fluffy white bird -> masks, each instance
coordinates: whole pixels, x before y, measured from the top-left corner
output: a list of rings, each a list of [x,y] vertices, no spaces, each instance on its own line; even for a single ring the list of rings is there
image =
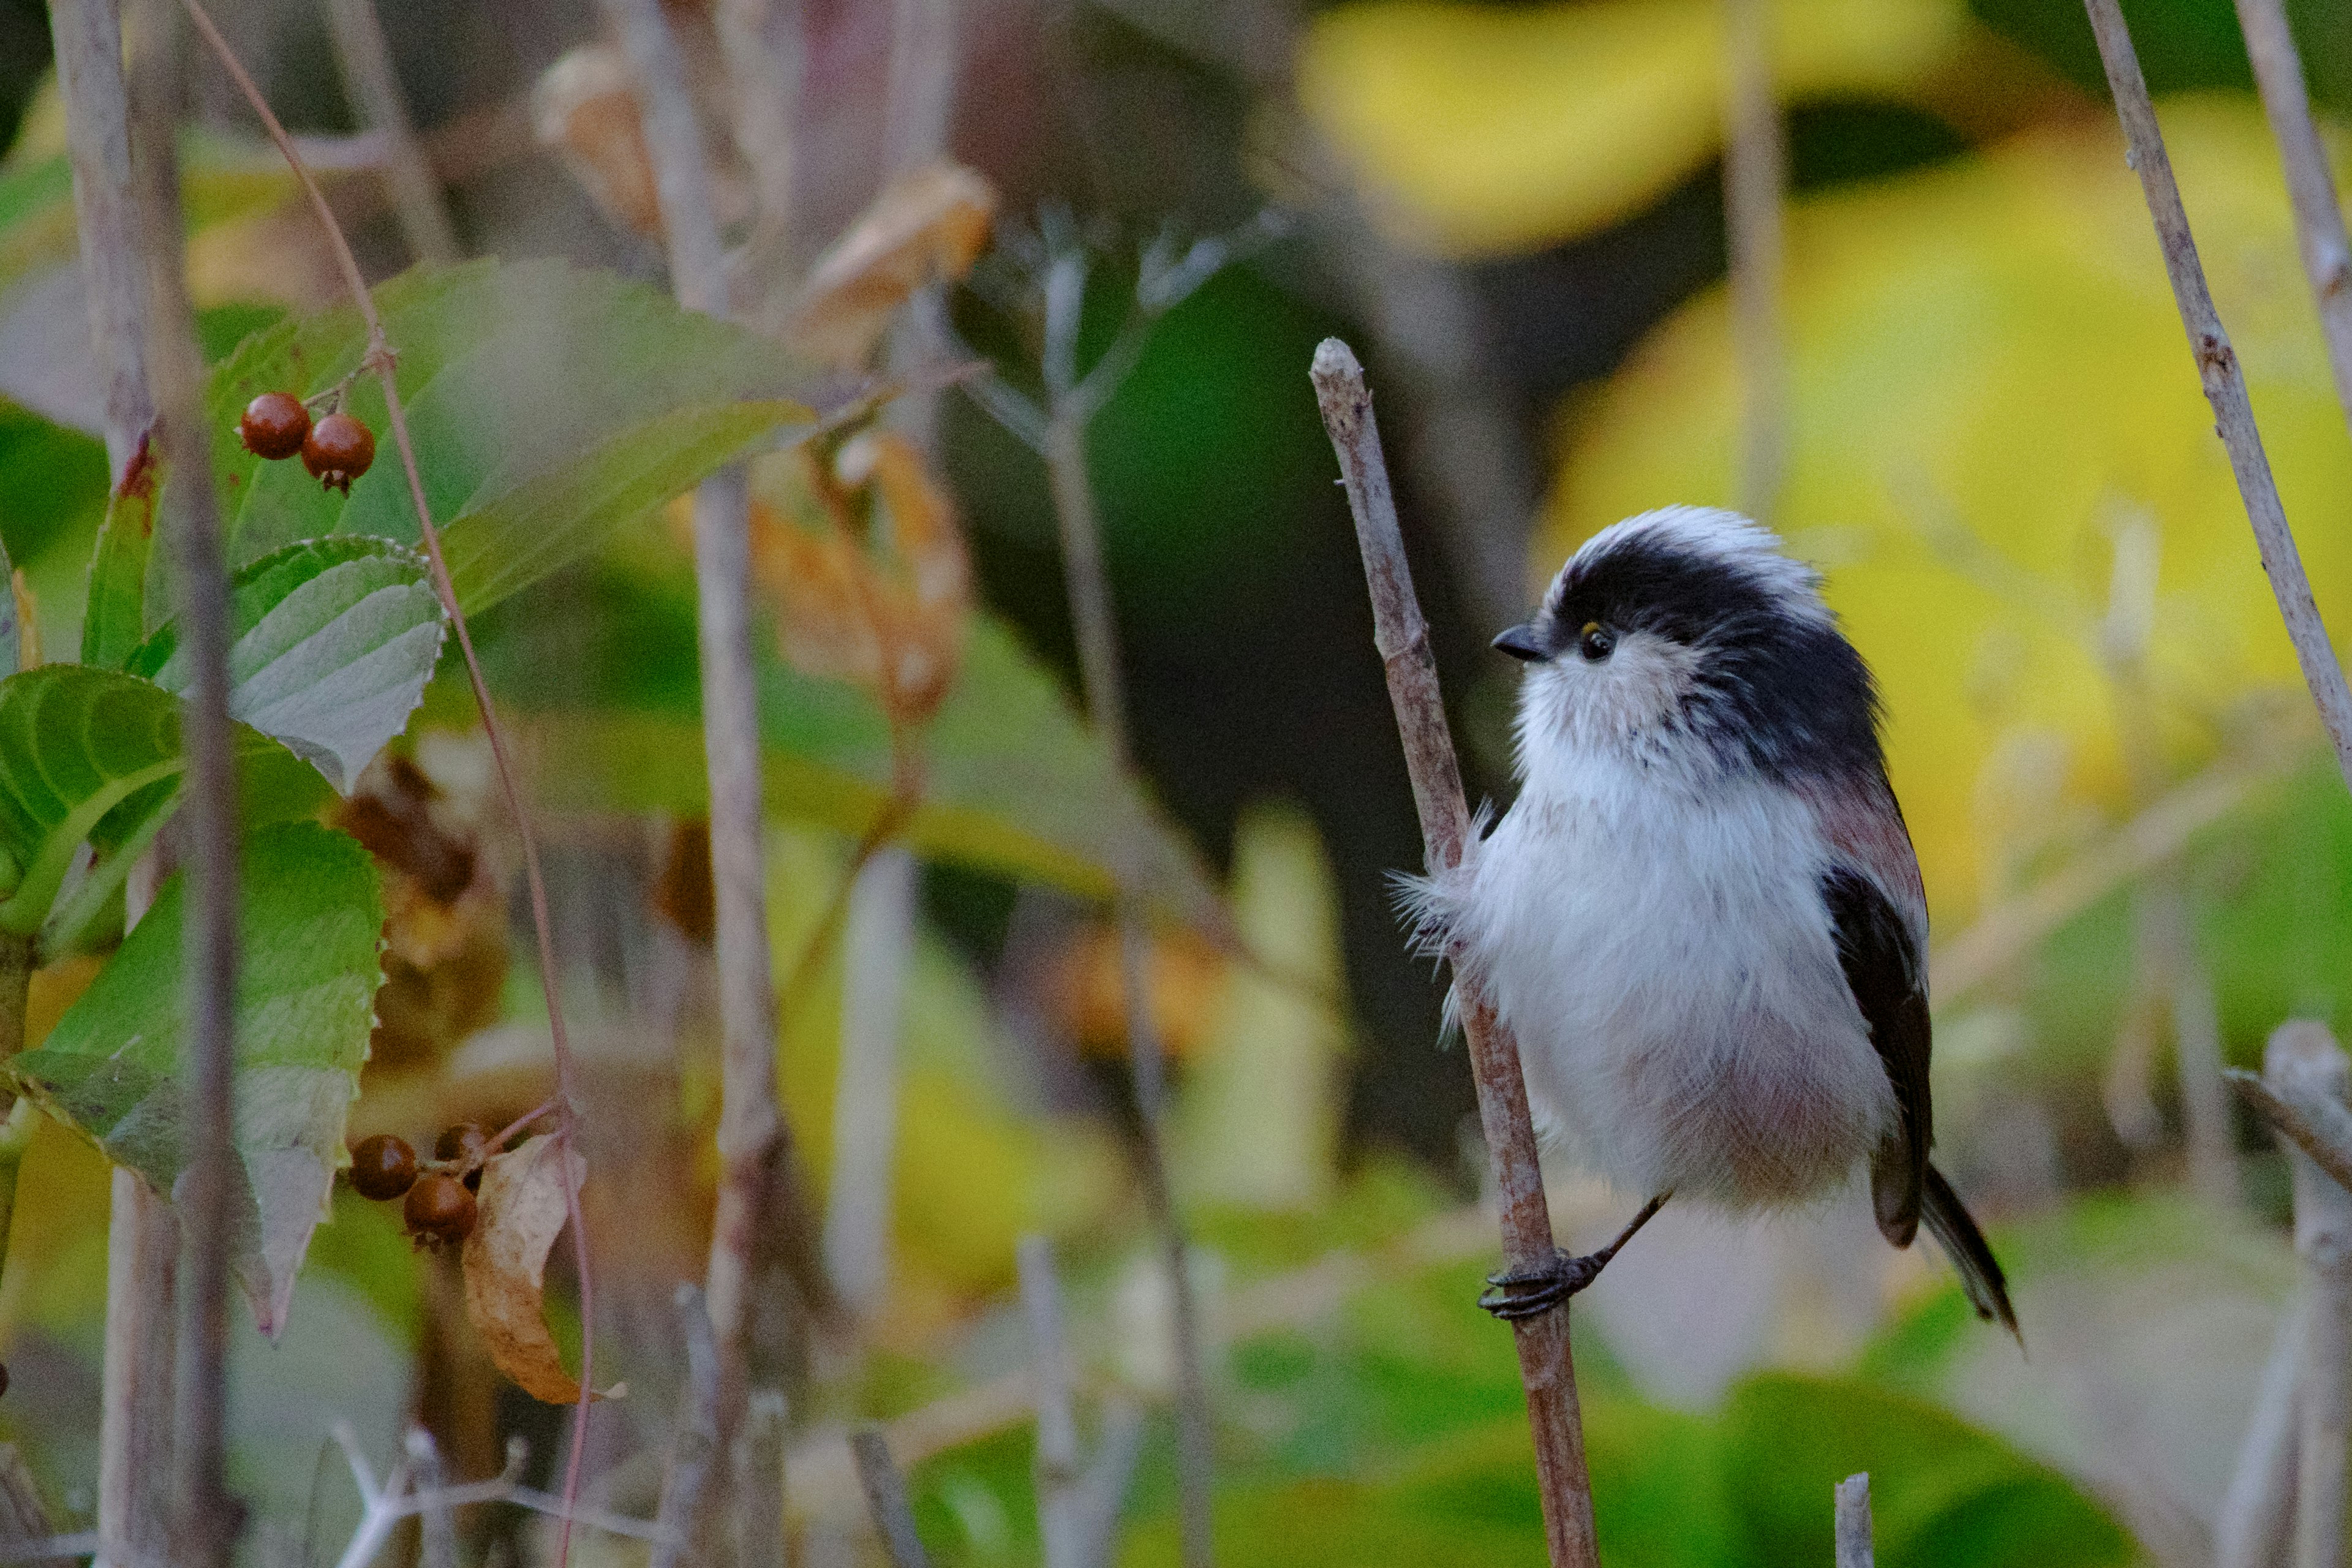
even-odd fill
[[[1956,1193],[1928,1159],[1932,1138],[1926,906],[1913,847],[1884,769],[1874,679],[1820,596],[1818,577],[1755,522],[1719,510],[1671,508],[1637,516],[1596,534],[1563,566],[1533,621],[1498,636],[1494,647],[1527,664],[1517,723],[1519,798],[1454,871],[1408,884],[1421,938],[1434,949],[1459,943],[1518,1043],[1538,1129],[1584,1167],[1652,1200],[1609,1247],[1530,1275],[1498,1275],[1484,1304],[1504,1318],[1532,1314],[1582,1289],[1672,1194],[1745,1211],[1808,1201],[1844,1184],[1866,1162],[1879,1229],[1895,1247],[1908,1247],[1922,1221],[1951,1258],[1979,1314],[2017,1331],[2000,1266]]]

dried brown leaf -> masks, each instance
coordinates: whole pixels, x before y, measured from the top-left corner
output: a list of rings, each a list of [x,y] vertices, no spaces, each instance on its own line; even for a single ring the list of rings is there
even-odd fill
[[[884,666],[881,637],[870,611],[870,569],[857,542],[837,530],[803,528],[756,498],[751,507],[751,541],[754,577],[778,605],[783,657],[796,668],[814,676],[847,680],[872,690],[879,688]]]
[[[986,246],[997,197],[984,178],[962,165],[942,161],[897,176],[815,264],[793,315],[790,336],[801,351],[832,364],[853,368],[865,365],[898,309],[919,289],[933,281],[961,279]]]
[[[596,44],[579,47],[563,55],[543,73],[532,92],[532,124],[539,142],[556,151],[601,211],[615,224],[645,236],[658,235],[663,227],[653,166],[644,138],[639,104],[625,58],[615,46]]]
[[[569,1194],[584,1181],[585,1160],[575,1153],[567,1158],[558,1137],[541,1135],[489,1159],[483,1168],[475,1227],[463,1246],[462,1265],[467,1314],[500,1371],[536,1398],[551,1404],[574,1404],[580,1396],[579,1384],[566,1373],[543,1313],[543,1274],[549,1252],[566,1223]]]

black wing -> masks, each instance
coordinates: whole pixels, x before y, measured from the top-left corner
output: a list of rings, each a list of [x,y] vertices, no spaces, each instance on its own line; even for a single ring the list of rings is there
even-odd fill
[[[1831,918],[1841,966],[1894,1089],[1899,1114],[1898,1127],[1872,1156],[1872,1188],[1877,1224],[1887,1239],[1898,1247],[1909,1246],[1919,1224],[1932,1131],[1929,1070],[1931,1027],[1922,964],[1907,928],[1892,903],[1867,876],[1841,866],[1823,876],[1822,891]]]

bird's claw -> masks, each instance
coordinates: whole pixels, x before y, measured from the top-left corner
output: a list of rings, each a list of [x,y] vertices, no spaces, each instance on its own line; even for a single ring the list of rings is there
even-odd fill
[[[1591,1284],[1601,1272],[1605,1258],[1572,1255],[1555,1247],[1548,1263],[1536,1268],[1500,1271],[1486,1279],[1491,1288],[1478,1299],[1478,1305],[1501,1321],[1515,1322],[1535,1317],[1557,1307]]]

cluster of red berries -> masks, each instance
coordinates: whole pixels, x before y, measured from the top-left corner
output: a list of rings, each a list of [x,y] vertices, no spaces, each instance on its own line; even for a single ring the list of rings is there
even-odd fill
[[[352,1150],[351,1184],[359,1194],[374,1202],[404,1198],[403,1213],[406,1231],[418,1246],[455,1245],[465,1240],[474,1226],[483,1164],[489,1153],[487,1134],[479,1125],[466,1121],[445,1130],[436,1142],[434,1160],[421,1163],[411,1144],[395,1135],[379,1134],[366,1138]]]
[[[247,450],[267,460],[280,460],[299,454],[306,471],[327,487],[348,494],[351,483],[369,469],[374,454],[374,437],[366,424],[339,408],[313,421],[310,409],[302,401],[285,392],[267,392],[249,402],[239,423],[239,437]]]

